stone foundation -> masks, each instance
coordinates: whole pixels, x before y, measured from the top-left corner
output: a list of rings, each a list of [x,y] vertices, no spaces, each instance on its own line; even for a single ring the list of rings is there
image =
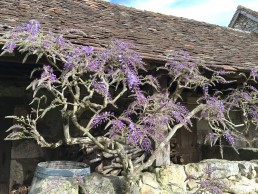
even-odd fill
[[[228,194],[254,194],[258,193],[258,160],[248,161],[232,161],[213,159],[207,159],[209,160],[204,160],[198,163],[192,163],[185,165],[178,165],[172,164],[168,166],[154,169],[153,172],[144,172],[139,184],[141,190],[140,194],[187,194],[194,193],[200,186],[198,178],[205,176],[204,170],[208,168],[217,168],[210,176],[212,179],[217,181],[225,186],[223,193]],[[90,187],[97,193],[121,194],[124,193],[124,183],[122,178],[109,176],[108,177],[95,173],[93,173],[84,179],[86,188]],[[197,179],[187,180],[188,175],[194,175]],[[208,194],[210,192],[204,192]]]
[[[195,192],[200,186],[198,183],[199,180],[187,180],[188,175],[194,175],[197,179],[201,177],[205,176],[204,169],[216,167],[214,168],[218,169],[211,174],[211,178],[215,179],[220,182],[225,186],[224,193],[239,194],[253,194],[258,193],[258,160],[248,161],[232,161],[213,159],[207,159],[209,160],[204,160],[198,163],[192,163],[185,165],[177,165],[173,164],[165,167],[155,169],[155,172],[151,173],[147,172],[143,174],[142,181],[142,194],[163,194],[178,193],[182,194]]]

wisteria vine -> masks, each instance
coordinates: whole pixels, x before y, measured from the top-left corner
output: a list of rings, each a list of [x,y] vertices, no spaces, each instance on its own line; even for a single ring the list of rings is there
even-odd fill
[[[257,84],[258,74],[258,68],[252,69],[248,72],[239,74],[244,81],[241,87],[231,87],[230,84],[236,82],[229,76],[235,72],[227,72],[222,69],[214,69],[196,61],[183,51],[169,54],[167,63],[163,66],[157,68],[156,73],[165,77],[168,81],[167,85],[161,87],[159,83],[160,76],[150,75],[142,58],[133,48],[131,44],[115,40],[106,48],[101,50],[90,46],[80,46],[73,44],[62,34],[57,34],[50,31],[44,31],[38,21],[32,19],[28,24],[19,26],[6,33],[2,38],[5,43],[2,54],[20,52],[25,54],[24,63],[30,55],[37,55],[36,63],[43,61],[40,77],[32,73],[34,79],[27,88],[33,90],[33,96],[31,113],[26,117],[11,116],[19,123],[9,129],[10,133],[6,139],[13,140],[24,138],[34,138],[42,147],[57,147],[64,144],[68,145],[93,143],[104,152],[118,155],[129,180],[135,183],[137,174],[152,165],[158,154],[170,140],[178,129],[183,128],[191,130],[193,119],[206,119],[211,130],[207,135],[206,140],[212,145],[223,138],[237,151],[237,141],[240,133],[245,132],[237,129],[244,126],[247,130],[252,125],[258,126]],[[49,142],[38,130],[38,123],[51,109],[57,109],[62,117],[64,138],[56,142]],[[143,161],[141,166],[133,166],[130,157],[124,150],[124,145],[129,145],[147,152],[150,156]],[[196,102],[196,107],[190,111],[187,107],[183,94],[185,90],[198,94],[199,98]],[[231,112],[236,110],[241,114],[244,120],[244,124],[235,124],[231,118]],[[81,132],[82,136],[74,136],[71,132],[71,125]],[[227,89],[216,91],[218,84],[225,84]],[[49,99],[40,91],[46,91],[52,95]],[[96,135],[96,131],[100,131],[100,135]]]

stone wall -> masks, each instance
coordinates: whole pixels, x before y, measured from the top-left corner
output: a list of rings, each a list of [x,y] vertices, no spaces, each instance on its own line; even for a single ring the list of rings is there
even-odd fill
[[[223,194],[254,194],[258,193],[258,160],[248,161],[233,161],[213,159],[205,160],[198,163],[190,163],[186,165],[180,165],[172,164],[166,167],[156,168],[151,172],[144,172],[139,182],[140,190],[140,194],[188,194],[196,192],[201,187],[199,182],[205,178],[207,180],[208,175],[204,173],[205,170],[215,168],[217,169],[210,175],[210,179],[223,186]],[[104,176],[97,173],[92,173],[85,177],[83,185],[90,193],[99,194],[105,193],[114,194],[124,194],[124,181],[122,177]],[[200,192],[207,194],[214,194],[214,192]],[[189,176],[195,177],[195,179],[188,179]],[[134,194],[139,194],[137,190]]]
[[[224,160],[210,159],[208,160],[204,160],[198,163],[192,163],[185,165],[177,165],[173,164],[162,168],[156,168],[154,172],[151,173],[147,172],[143,174],[142,181],[142,194],[166,194],[175,193],[184,194],[191,193],[195,192],[199,187],[200,189],[200,184],[198,184],[199,178],[206,176],[204,172],[205,169],[214,167],[218,169],[211,174],[211,178],[221,183],[225,188],[223,193],[242,194],[253,194],[258,193],[258,160],[248,161],[230,161]],[[187,180],[188,175],[194,175],[198,180],[190,179],[192,180]]]

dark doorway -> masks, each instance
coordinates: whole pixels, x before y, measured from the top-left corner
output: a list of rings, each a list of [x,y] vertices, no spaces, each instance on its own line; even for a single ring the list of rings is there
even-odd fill
[[[5,119],[5,116],[10,115],[12,115],[14,110],[15,100],[11,98],[0,98],[0,194],[5,194],[9,193],[9,189],[10,171],[11,150],[11,145],[12,145],[11,141],[6,141],[3,139],[7,136],[6,129],[8,129],[12,124],[12,119]]]
[[[177,150],[180,154],[181,155],[183,160],[183,164],[185,164],[199,162],[200,158],[200,153],[199,148],[197,145],[197,123],[194,119],[192,122],[193,126],[191,127],[191,131],[189,131],[186,129],[182,128],[177,131],[176,135],[178,146]]]

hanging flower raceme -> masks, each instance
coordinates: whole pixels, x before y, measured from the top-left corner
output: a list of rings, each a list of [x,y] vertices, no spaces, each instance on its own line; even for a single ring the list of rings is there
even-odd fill
[[[150,152],[153,148],[152,149],[152,144],[149,138],[145,137],[144,137],[141,142],[140,144],[142,149],[148,152]]]
[[[122,136],[123,136],[125,126],[126,126],[123,121],[122,121],[118,119],[114,119],[112,120],[111,120],[108,126],[110,126],[109,132],[109,136],[113,139],[117,139]]]
[[[36,35],[39,31],[40,27],[40,25],[39,21],[35,20],[30,20],[26,27],[26,31],[32,35]]]
[[[131,50],[130,45],[127,43],[122,42],[118,41],[114,41],[110,46],[110,47],[103,51],[99,53],[93,61],[96,62],[92,64],[94,64],[97,62],[102,65],[103,69],[103,73],[104,72],[107,79],[108,80],[114,80],[112,81],[116,83],[118,82],[122,82],[127,85],[130,90],[134,93],[135,93],[140,90],[139,88],[141,84],[138,73],[139,69],[145,71],[144,64],[142,61],[141,57],[135,51]]]
[[[201,112],[201,118],[203,118],[208,119],[212,124],[215,121],[222,121],[225,117],[225,106],[222,100],[219,99],[219,97],[213,96],[214,97],[208,96],[206,94],[206,96],[199,99],[200,100],[204,100],[206,101],[206,105],[204,109]]]
[[[81,52],[87,54],[85,55],[89,56],[93,53],[94,49],[93,47],[89,46],[84,46],[81,48]]]
[[[92,82],[92,86],[97,93],[103,96],[109,98],[107,99],[111,99],[111,96],[109,92],[108,87],[105,85],[106,84],[100,81],[93,80]]]
[[[97,127],[108,121],[108,120],[112,115],[113,117],[113,113],[111,112],[105,111],[107,112],[103,112],[94,117],[93,121],[91,123],[91,127]]]
[[[27,39],[28,37],[38,35],[41,29],[41,26],[39,21],[35,20],[30,20],[27,24],[23,24],[14,28],[8,33],[7,32],[6,36],[10,36],[12,39],[16,41],[23,40]]]
[[[4,52],[7,52],[12,53],[16,47],[21,53],[27,52],[26,53],[26,57],[25,55],[23,62],[25,62],[29,55],[37,55],[37,62],[44,54],[53,59],[53,62],[57,61],[56,60],[56,54],[57,50],[61,54],[63,50],[66,45],[66,42],[62,35],[58,35],[50,31],[46,33],[41,30],[41,26],[39,21],[35,20],[30,20],[27,24],[23,24],[14,28],[10,31],[5,34],[4,38],[10,40],[5,43],[4,48]]]
[[[209,142],[211,146],[211,147],[215,145],[218,140],[220,136],[219,134],[212,132],[211,132],[207,134],[205,138],[204,143]]]
[[[48,83],[53,84],[57,81],[56,76],[53,72],[53,68],[48,65],[44,65],[43,67],[43,71],[41,75],[41,80],[42,80],[46,83]]]
[[[139,84],[139,79],[137,75],[134,74],[136,73],[129,71],[125,72],[127,73],[128,81],[129,88],[133,93],[135,90],[137,91],[141,90],[139,88],[140,82]]]
[[[63,48],[65,47],[65,39],[61,36],[57,36],[55,42],[56,44]]]
[[[250,73],[251,79],[252,77],[255,81],[256,80],[258,79],[258,68],[254,68],[250,70],[252,71]]]
[[[227,129],[224,133],[224,136],[226,140],[227,140],[231,147],[232,146],[234,149],[236,145],[236,143],[234,137],[232,136],[228,130]]]
[[[3,50],[4,48],[4,52],[11,53],[13,53],[15,48],[17,47],[15,46],[17,46],[15,42],[11,41],[9,41],[4,45]]]
[[[249,110],[248,113],[252,120],[254,124],[258,125],[258,105],[251,105]]]
[[[132,144],[137,145],[141,138],[145,135],[144,131],[143,131],[133,123],[130,123],[128,126],[128,133],[125,135],[127,136],[127,140]]]
[[[127,128],[126,137],[126,138],[129,143],[146,151],[150,151],[152,148],[152,146],[150,138],[154,138],[149,136],[151,135],[147,133],[149,132],[141,125],[136,124],[134,123],[130,123]]]

